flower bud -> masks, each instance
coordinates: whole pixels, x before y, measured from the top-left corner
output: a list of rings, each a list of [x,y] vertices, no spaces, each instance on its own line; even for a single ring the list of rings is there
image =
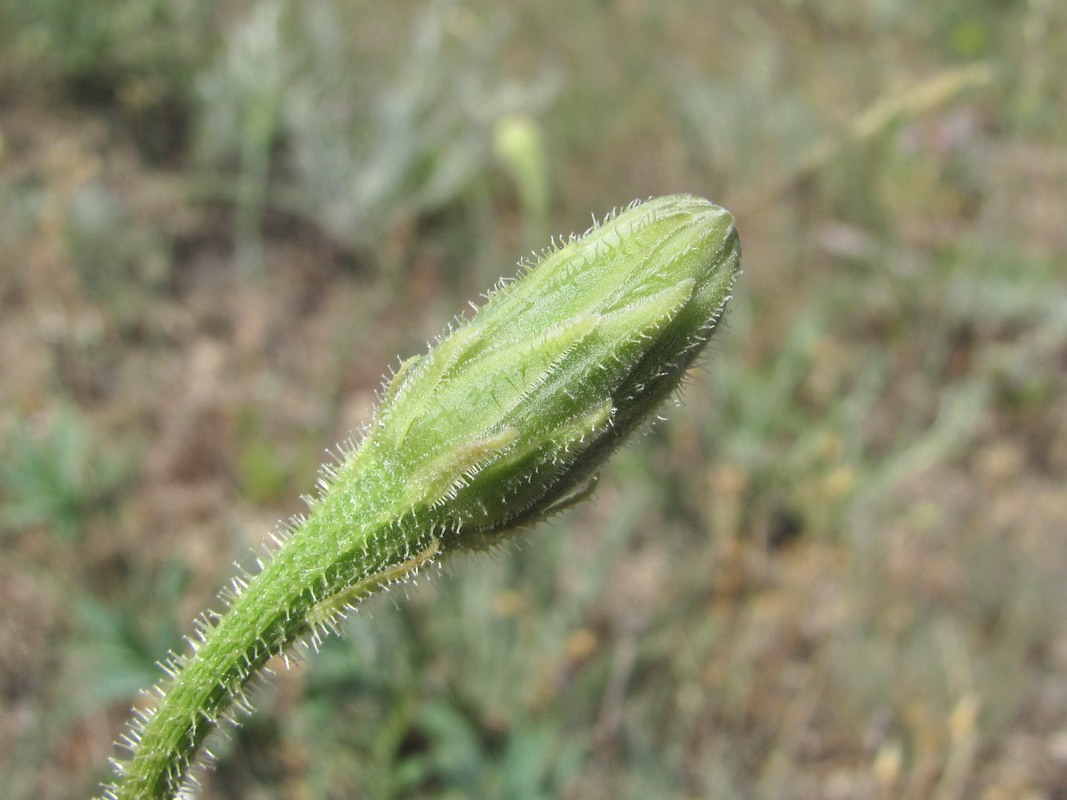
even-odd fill
[[[731,214],[703,199],[681,194],[651,200],[630,208],[548,254],[521,277],[491,294],[484,306],[424,354],[404,363],[389,385],[364,445],[389,454],[401,471],[405,504],[416,518],[429,514],[436,528],[459,531],[458,545],[472,548],[492,543],[500,532],[550,515],[583,491],[607,457],[669,397],[718,324],[740,264],[740,246]]]

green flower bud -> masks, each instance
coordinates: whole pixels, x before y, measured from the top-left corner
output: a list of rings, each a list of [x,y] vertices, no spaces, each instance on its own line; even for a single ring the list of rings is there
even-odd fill
[[[421,357],[405,364],[390,386],[364,445],[390,454],[406,467],[398,477],[416,518],[431,517],[434,527],[457,535],[442,538],[443,546],[491,543],[493,535],[544,516],[586,484],[608,455],[670,395],[717,325],[739,266],[740,250],[731,215],[704,200],[687,196],[658,198],[632,208],[550,254],[518,280],[495,293],[477,313]]]
[[[246,708],[245,687],[271,657],[300,642],[314,646],[354,604],[384,585],[405,579],[450,550],[487,548],[515,529],[539,520],[584,497],[592,488],[597,469],[626,438],[655,415],[715,331],[739,268],[740,245],[730,214],[705,200],[680,194],[633,206],[556,249],[516,280],[497,289],[478,312],[435,343],[426,354],[405,361],[384,390],[382,401],[360,444],[323,472],[319,495],[256,575],[237,578],[224,613],[201,617],[189,656],[172,656],[164,666],[170,677],[155,711],[143,713],[124,739],[130,753],[108,798],[171,797],[179,790],[203,739],[233,707]]]

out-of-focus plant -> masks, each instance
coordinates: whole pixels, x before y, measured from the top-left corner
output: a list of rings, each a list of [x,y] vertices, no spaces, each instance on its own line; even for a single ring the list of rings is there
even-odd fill
[[[62,698],[71,712],[78,713],[112,703],[124,701],[153,680],[158,670],[157,655],[180,637],[173,611],[180,603],[182,592],[186,590],[187,569],[176,562],[169,562],[159,569],[143,573],[126,588],[125,595],[120,601],[106,601],[86,592],[76,592],[72,598],[73,618],[76,634],[65,656],[65,669],[73,676],[63,684],[70,688],[70,696]]]
[[[503,118],[497,123],[494,133],[494,146],[496,155],[514,182],[527,228],[527,236],[532,240],[541,238],[545,233],[551,199],[550,179],[543,132],[535,119],[526,114],[515,114]]]
[[[384,240],[397,226],[455,203],[492,164],[492,138],[496,123],[512,112],[535,112],[547,105],[555,84],[549,75],[531,84],[501,78],[493,66],[500,39],[494,25],[449,2],[430,2],[418,15],[409,45],[387,85],[368,86],[366,60],[344,31],[353,24],[341,4],[326,0],[297,6],[278,0],[258,5],[235,31],[219,61],[200,78],[202,111],[198,145],[204,162],[237,172],[238,245],[255,261],[270,176],[272,204],[311,220],[344,247],[359,248]]]
[[[6,3],[0,13],[10,26],[7,31],[22,58],[31,58],[54,71],[58,77],[86,88],[108,89],[124,71],[126,79],[158,69],[188,64],[186,51],[195,44],[209,6],[201,0],[170,2],[163,0],[85,0],[76,4],[59,0],[14,0]]]
[[[900,126],[977,89],[988,88],[996,76],[990,64],[974,63],[941,71],[902,90],[886,93],[831,131],[817,119],[809,102],[776,86],[781,67],[773,51],[755,52],[745,70],[732,80],[694,81],[680,89],[679,104],[701,147],[713,180],[725,182],[742,178],[747,187],[744,209],[766,206],[810,179],[822,177],[829,186],[825,192],[845,218],[863,217],[860,221],[875,225],[887,215],[876,196],[879,183],[876,170],[889,159],[876,156]],[[855,161],[858,169],[830,171],[826,167],[844,161]]]
[[[265,205],[272,151],[278,130],[280,109],[292,70],[292,57],[283,38],[282,20],[285,4],[279,0],[269,0],[253,7],[240,26],[232,33],[218,63],[200,79],[199,93],[202,106],[201,146],[210,158],[229,157],[235,162],[237,182],[233,200],[236,212],[235,231],[238,269],[248,278],[257,273],[262,267],[261,222]]]
[[[100,448],[94,445],[85,421],[74,411],[65,408],[37,427],[24,422],[16,428],[6,444],[4,456],[0,461],[0,523],[9,528],[23,528],[35,525],[50,526],[61,538],[72,539],[80,533],[88,516],[105,504],[125,472],[119,461],[102,456]]]
[[[184,145],[189,92],[193,76],[210,45],[209,29],[216,5],[204,0],[86,0],[11,0],[0,5],[0,81],[35,81],[57,88],[77,102],[112,104],[121,110],[122,120],[146,159],[161,161]]]

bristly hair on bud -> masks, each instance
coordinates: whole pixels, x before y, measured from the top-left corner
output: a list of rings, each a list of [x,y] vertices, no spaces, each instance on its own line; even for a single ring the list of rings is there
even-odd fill
[[[314,649],[364,597],[426,569],[451,552],[485,549],[591,494],[601,464],[636,430],[651,420],[716,330],[740,267],[740,245],[731,214],[701,198],[679,194],[631,205],[578,237],[565,238],[514,281],[501,281],[472,317],[460,321],[424,353],[402,362],[384,388],[372,421],[358,445],[342,447],[337,462],[323,469],[307,513],[292,521],[286,536],[274,535],[275,549],[254,576],[242,575],[222,597],[223,612],[208,612],[199,619],[187,654],[167,657],[154,711],[138,713],[120,740],[126,758],[117,762],[117,780],[102,795],[113,800],[175,797],[190,783],[189,770],[207,736],[236,711],[250,712],[246,691],[276,653],[288,656],[294,646]]]

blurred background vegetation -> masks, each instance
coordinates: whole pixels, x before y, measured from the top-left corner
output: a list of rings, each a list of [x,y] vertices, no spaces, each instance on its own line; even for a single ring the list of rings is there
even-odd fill
[[[747,269],[707,368],[695,372],[682,407],[610,467],[596,501],[492,556],[454,562],[437,576],[370,603],[352,621],[350,635],[261,689],[256,717],[216,745],[218,768],[204,775],[203,798],[1055,798],[1067,796],[1067,175],[1067,4],[1046,0],[659,2],[370,2],[366,0],[0,0],[0,784],[11,799],[86,797],[99,782],[135,694],[159,676],[155,664],[276,522],[298,511],[325,450],[366,420],[386,365],[413,353],[525,253],[636,197],[689,190],[736,211]]]

